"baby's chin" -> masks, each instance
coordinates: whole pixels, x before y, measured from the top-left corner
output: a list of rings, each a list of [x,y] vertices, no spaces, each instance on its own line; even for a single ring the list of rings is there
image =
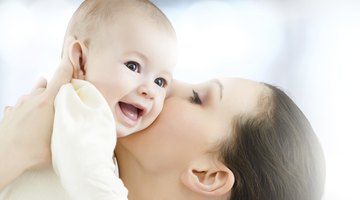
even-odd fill
[[[126,129],[127,129],[129,130],[123,130],[125,129],[123,128],[121,128],[117,127],[116,132],[117,139],[118,138],[125,137],[134,133],[135,131],[131,130],[128,128],[124,128]]]
[[[134,134],[145,129],[150,126],[153,121],[155,121],[155,119],[144,118],[144,119],[139,120],[139,123],[134,126],[127,126],[121,123],[117,122],[116,127],[117,138],[124,137],[125,137],[129,135]]]
[[[127,127],[123,125],[119,124],[121,125],[117,125],[116,130],[117,139],[118,138],[125,137],[129,135],[133,134],[143,129],[144,129],[144,127],[140,125],[140,126],[131,127]]]

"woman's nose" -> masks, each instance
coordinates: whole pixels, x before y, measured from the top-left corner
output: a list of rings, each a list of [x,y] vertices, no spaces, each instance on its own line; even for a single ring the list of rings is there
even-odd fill
[[[183,98],[184,97],[188,98],[191,95],[192,91],[192,85],[187,83],[176,80],[173,80],[169,89],[167,93],[167,97],[179,97]]]

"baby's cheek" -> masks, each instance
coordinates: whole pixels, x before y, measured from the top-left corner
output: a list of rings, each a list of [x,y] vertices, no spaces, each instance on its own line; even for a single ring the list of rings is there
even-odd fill
[[[160,115],[163,108],[164,102],[163,100],[159,100],[158,98],[158,101],[154,102],[152,109],[148,114],[148,116],[147,116],[145,121],[144,121],[142,126],[145,126],[142,128],[145,128],[151,125],[158,117]]]
[[[163,109],[164,101],[166,101],[166,90],[162,89],[163,90],[158,91],[157,95],[154,99],[153,105],[153,109],[156,116],[157,117],[162,110]]]
[[[151,118],[153,122],[157,117],[158,117],[161,112],[163,108],[163,100],[161,101],[155,102],[153,109]]]

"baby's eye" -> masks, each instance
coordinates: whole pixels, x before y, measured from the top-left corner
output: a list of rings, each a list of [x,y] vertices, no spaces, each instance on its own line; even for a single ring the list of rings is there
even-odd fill
[[[165,86],[166,88],[167,83],[165,79],[163,78],[157,78],[154,80],[155,84],[156,84],[160,87],[164,88]]]
[[[125,63],[126,67],[128,67],[131,71],[138,72],[139,74],[140,70],[140,64],[136,62],[132,61],[127,62]]]
[[[202,103],[201,98],[200,100],[199,96],[197,92],[193,90],[193,95],[194,96],[190,97],[190,102],[196,104],[201,105]]]

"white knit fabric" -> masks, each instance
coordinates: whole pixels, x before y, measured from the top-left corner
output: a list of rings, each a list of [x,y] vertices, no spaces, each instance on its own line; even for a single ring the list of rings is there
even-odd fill
[[[35,171],[28,171],[14,181],[0,192],[0,200],[41,200],[45,199],[58,200],[65,200],[69,199],[80,200],[127,200],[127,191],[122,182],[115,174],[116,168],[112,158],[114,149],[116,144],[116,131],[114,119],[110,109],[105,99],[100,93],[91,83],[81,80],[73,80],[71,84],[64,85],[60,90],[55,100],[55,114],[51,148],[52,152],[53,168]]]

